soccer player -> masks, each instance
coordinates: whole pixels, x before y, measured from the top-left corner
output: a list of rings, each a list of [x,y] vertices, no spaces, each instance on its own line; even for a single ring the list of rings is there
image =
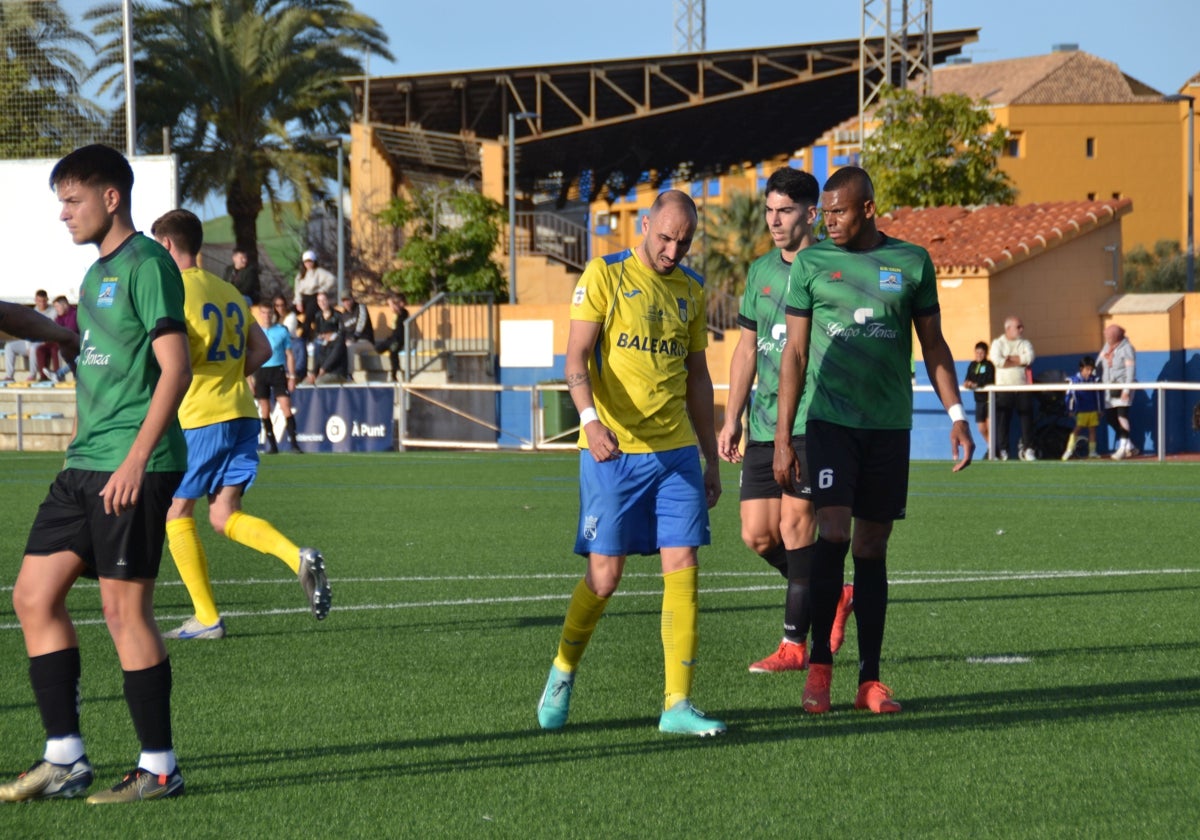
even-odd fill
[[[710,543],[708,509],[716,504],[721,491],[713,412],[713,389],[706,362],[706,307],[701,277],[679,265],[690,247],[697,224],[696,206],[686,194],[673,189],[659,195],[642,223],[643,240],[636,248],[591,261],[574,290],[565,366],[567,385],[580,415],[580,513],[574,550],[587,558],[587,571],[572,593],[558,647],[538,709],[539,724],[546,730],[565,726],[576,671],[590,637],[620,581],[628,554],[660,554],[664,585],[661,628],[666,684],[659,729],[664,732],[704,736],[724,733],[726,726],[696,710],[690,698],[697,653],[697,548]]]
[[[858,631],[859,669],[855,707],[878,713],[900,712],[901,707],[880,679],[880,660],[887,606],[886,551],[894,521],[905,517],[913,401],[911,379],[912,333],[915,326],[930,380],[952,420],[950,439],[956,472],[969,466],[975,447],[961,402],[953,358],[942,334],[935,273],[928,253],[920,247],[886,236],[877,230],[873,186],[865,170],[847,166],[834,173],[824,185],[820,203],[830,237],[797,255],[791,270],[786,301],[787,343],[782,356],[774,464],[776,478],[785,488],[797,481],[795,456],[788,444],[793,421],[798,413],[806,417],[806,451],[818,527],[812,570],[812,647],[802,706],[809,714],[829,711],[832,674],[831,632],[843,584],[845,555],[851,552],[854,565],[854,609]]]
[[[185,292],[185,312],[194,378],[178,414],[188,445],[187,472],[174,495],[166,519],[166,534],[171,554],[193,602],[195,615],[164,636],[170,639],[220,639],[227,631],[214,601],[205,551],[198,537],[194,515],[197,499],[207,497],[211,527],[235,542],[277,557],[298,577],[315,618],[325,619],[332,600],[323,557],[315,548],[299,548],[265,520],[242,512],[242,497],[257,477],[259,417],[246,377],[254,373],[271,354],[271,346],[259,326],[251,321],[245,299],[236,288],[195,265],[203,237],[201,221],[188,210],[173,210],[153,222],[152,235],[166,249],[182,273]]]
[[[265,300],[255,305],[254,312],[258,325],[263,331],[271,347],[271,355],[254,377],[254,395],[257,401],[262,428],[268,442],[270,454],[278,454],[278,447],[270,414],[270,402],[273,395],[285,419],[292,452],[302,453],[297,441],[297,430],[290,399],[290,392],[296,385],[296,368],[290,331],[284,325],[273,319],[273,301]]]
[[[89,796],[90,804],[118,803],[180,795],[185,789],[173,748],[171,721],[171,664],[153,616],[153,593],[161,556],[167,507],[186,466],[186,445],[175,415],[191,380],[183,306],[183,286],[178,269],[163,248],[135,230],[131,216],[132,168],[118,151],[96,144],[73,151],[55,164],[49,182],[61,205],[60,215],[75,243],[97,245],[100,259],[87,271],[80,288],[78,318],[81,334],[77,376],[77,429],[60,472],[35,516],[12,597],[29,658],[29,675],[46,734],[44,756],[16,780],[0,786],[0,801],[17,801],[82,795],[94,779],[80,730],[80,644],[66,604],[68,593],[79,576],[98,578],[103,612],[124,676],[124,695],[141,747],[136,767],[111,789]]]
[[[718,436],[719,457],[731,463],[742,463],[740,485],[742,536],[744,543],[780,572],[787,582],[782,639],[774,653],[748,666],[752,674],[804,670],[807,666],[806,641],[810,625],[809,586],[812,546],[815,540],[815,523],[804,453],[804,417],[795,418],[791,445],[801,466],[802,480],[785,493],[774,477],[773,465],[779,361],[786,339],[784,300],[790,268],[797,252],[812,245],[820,188],[810,173],[784,166],[770,175],[765,188],[765,218],[775,248],[751,264],[738,317],[740,336],[731,361],[729,391],[724,424]],[[852,586],[846,586],[835,624],[832,647],[836,653],[852,603]],[[749,419],[749,437],[744,456],[738,447],[743,433],[741,418],[757,375],[757,384]]]

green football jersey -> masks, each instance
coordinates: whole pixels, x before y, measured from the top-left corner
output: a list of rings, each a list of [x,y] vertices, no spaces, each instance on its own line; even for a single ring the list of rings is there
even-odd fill
[[[97,471],[114,471],[123,462],[147,414],[150,401],[161,372],[152,348],[152,339],[161,329],[185,331],[183,286],[180,273],[168,252],[153,240],[139,233],[130,237],[112,253],[94,263],[85,276],[79,294],[78,321],[80,340],[77,377],[77,433],[67,450],[66,467]],[[187,449],[178,420],[173,419],[148,462],[148,472],[185,471],[187,464]]]
[[[828,239],[799,253],[791,270],[786,312],[812,318],[807,375],[799,410],[802,416],[860,429],[911,429],[913,405],[911,367],[914,318],[939,312],[935,271],[927,252],[921,247],[886,236],[880,246],[869,251],[851,252],[838,247]]]
[[[779,385],[779,370],[782,351],[786,343],[786,331],[785,296],[791,264],[783,260],[781,249],[776,248],[751,263],[737,321],[742,328],[756,331],[756,376],[757,384],[750,410],[748,440],[758,442],[773,442],[775,434]],[[795,434],[802,434],[804,429],[803,415],[798,413],[793,428]]]

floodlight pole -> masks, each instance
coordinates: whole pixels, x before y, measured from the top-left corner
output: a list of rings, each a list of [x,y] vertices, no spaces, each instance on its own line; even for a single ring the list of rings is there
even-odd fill
[[[516,176],[515,131],[516,120],[521,119],[525,120],[538,118],[540,114],[532,112],[510,113],[508,117],[507,154],[508,161],[509,254],[509,304],[517,303],[516,286],[517,261],[516,240]]]
[[[124,80],[125,90],[126,144],[126,155],[130,158],[134,157],[136,150],[136,109],[134,83],[133,48],[132,0],[122,0]]]

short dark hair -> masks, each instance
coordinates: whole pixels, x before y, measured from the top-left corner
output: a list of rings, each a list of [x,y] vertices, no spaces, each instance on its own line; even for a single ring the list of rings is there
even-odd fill
[[[794,202],[815,206],[819,203],[820,187],[815,177],[803,170],[785,166],[774,171],[768,179],[764,192],[768,194],[774,192],[786,195]]]
[[[836,171],[827,179],[822,190],[830,192],[848,188],[853,188],[859,191],[863,200],[874,200],[874,189],[873,184],[867,172],[863,168],[852,166],[845,166]]]
[[[1090,367],[1095,368],[1096,366],[1095,359],[1091,356],[1085,356],[1080,359],[1079,365],[1080,369],[1086,367]]]
[[[985,352],[989,350],[989,346],[985,341],[980,341],[976,343],[974,350],[984,349]]]
[[[53,299],[54,304],[61,303],[70,306],[68,298],[64,295],[60,295]]]
[[[151,234],[156,238],[169,238],[182,250],[193,256],[199,253],[203,243],[203,226],[196,214],[184,209],[176,209],[163,214],[151,225]]]
[[[110,186],[116,188],[121,196],[123,205],[128,209],[134,178],[133,170],[128,161],[120,152],[106,145],[94,144],[79,148],[59,160],[52,170],[49,180],[50,190],[55,190],[60,182],[76,182],[89,186]]]

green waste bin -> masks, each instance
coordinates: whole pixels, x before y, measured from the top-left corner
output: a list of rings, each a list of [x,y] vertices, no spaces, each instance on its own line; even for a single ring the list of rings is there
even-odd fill
[[[543,421],[543,432],[545,437],[549,439],[558,438],[579,425],[579,416],[569,392],[554,390],[542,390]],[[565,385],[565,380],[539,382],[539,386],[558,385]]]

